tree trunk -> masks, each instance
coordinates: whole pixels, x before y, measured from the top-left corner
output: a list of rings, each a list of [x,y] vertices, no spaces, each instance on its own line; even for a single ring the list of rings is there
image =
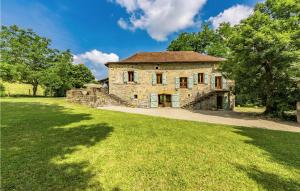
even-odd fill
[[[276,112],[276,107],[274,107],[273,101],[271,97],[268,96],[268,97],[266,101],[266,109],[264,113],[267,114],[271,114],[275,112]]]
[[[36,96],[37,88],[38,88],[38,84],[33,84],[33,96]]]
[[[266,92],[265,97],[266,95],[266,109],[264,113],[267,114],[271,114],[275,112],[276,112],[276,107],[275,107],[273,98],[274,92],[274,79],[272,69],[271,63],[269,62],[267,62],[264,66],[266,74],[266,86],[265,88]]]

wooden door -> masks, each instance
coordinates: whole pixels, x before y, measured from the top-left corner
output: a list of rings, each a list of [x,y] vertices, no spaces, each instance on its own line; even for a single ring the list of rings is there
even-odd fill
[[[217,109],[223,109],[223,96],[218,95],[217,98]]]

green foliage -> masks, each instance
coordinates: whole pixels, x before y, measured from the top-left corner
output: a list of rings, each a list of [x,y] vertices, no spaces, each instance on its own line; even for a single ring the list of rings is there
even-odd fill
[[[3,83],[1,81],[0,83],[0,97],[5,96],[5,87]]]
[[[0,34],[1,38],[0,42],[1,48],[1,66],[0,64],[1,79],[5,81],[14,82],[20,82],[30,84],[33,86],[33,95],[35,96],[37,91],[38,85],[44,86],[46,90],[46,94],[58,96],[64,96],[67,90],[73,87],[82,87],[84,83],[92,81],[94,77],[87,67],[80,65],[72,65],[72,54],[68,51],[60,51],[50,48],[50,40],[39,36],[31,30],[25,30],[14,25],[9,27],[3,26]]]
[[[230,34],[230,28],[229,24],[224,23],[218,30],[214,31],[214,30],[209,28],[208,24],[204,24],[204,26],[202,27],[200,32],[196,33],[182,33],[176,38],[178,39],[173,40],[168,47],[167,50],[172,51],[193,51],[201,53],[203,53],[216,56],[225,57],[228,55],[229,51],[230,50],[226,47],[226,43],[225,43],[227,35]]]
[[[49,65],[51,53],[51,49],[49,48],[50,40],[39,36],[31,30],[24,30],[20,28],[15,25],[9,27],[3,26],[2,27],[0,35],[1,39],[0,41],[1,49],[1,71],[5,71],[5,74],[3,80],[8,80],[12,81],[14,79],[26,83],[33,85],[33,94],[36,95],[37,87],[40,83],[43,72]],[[7,66],[11,66],[11,69],[8,69]]]
[[[229,126],[163,118],[94,109],[82,105],[66,103],[65,99],[53,98],[20,98],[18,99],[2,99],[1,128],[1,189],[6,190],[153,190],[157,191],[192,190],[295,190],[300,190],[300,134],[295,132],[289,132],[252,128]]]
[[[12,67],[11,64],[9,64],[5,62],[1,62],[0,66],[0,70],[1,78],[2,80],[7,81],[13,82],[17,79],[19,79],[19,74],[16,67]]]
[[[46,94],[57,96],[65,96],[67,90],[71,89],[72,87],[79,88],[83,87],[84,84],[93,81],[94,77],[91,72],[86,66],[82,64],[74,65],[72,63],[72,54],[68,51],[63,52],[57,52],[55,56],[55,62],[53,62],[51,67],[44,71],[44,74],[42,80],[43,85],[46,87]]]
[[[282,116],[286,110],[295,110],[295,102],[300,99],[300,92],[296,85],[296,80],[300,78],[300,21],[299,17],[300,11],[300,4],[295,0],[268,0],[263,3],[257,3],[253,14],[236,26],[232,27],[228,24],[224,23],[215,31],[209,28],[207,24],[197,33],[183,33],[179,35],[177,39],[173,40],[167,50],[179,51],[177,50],[191,50],[216,56],[220,56],[227,58],[227,62],[221,64],[222,71],[236,81],[235,93],[237,94],[237,102],[242,105],[252,103],[266,106],[266,114],[271,114],[277,116]]]
[[[292,0],[267,0],[266,3],[258,3],[253,14],[239,25],[235,26],[230,37],[228,45],[232,51],[228,61],[223,68],[226,71],[236,80],[236,90],[238,94],[247,95],[252,98],[261,99],[263,104],[266,105],[266,112],[278,116],[282,115],[284,111],[295,108],[295,102],[300,99],[300,93],[296,86],[295,77],[299,76],[300,69],[299,64],[299,11],[300,13],[299,4]]]
[[[76,65],[72,65],[72,69],[71,73],[73,78],[72,81],[72,87],[78,88],[83,87],[84,84],[89,82],[93,82],[95,79],[93,75],[89,69],[83,64],[80,64]]]

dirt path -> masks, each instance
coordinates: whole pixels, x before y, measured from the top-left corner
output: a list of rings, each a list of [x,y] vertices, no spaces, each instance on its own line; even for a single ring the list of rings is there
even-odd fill
[[[269,129],[296,132],[300,132],[300,125],[296,123],[290,122],[277,121],[264,119],[257,117],[239,113],[235,112],[219,111],[197,111],[193,112],[186,110],[182,109],[168,108],[147,109],[141,108],[132,108],[120,106],[106,106],[98,108],[100,109],[116,111],[131,113],[148,115],[176,119],[196,121],[222,124],[240,126],[252,127]]]

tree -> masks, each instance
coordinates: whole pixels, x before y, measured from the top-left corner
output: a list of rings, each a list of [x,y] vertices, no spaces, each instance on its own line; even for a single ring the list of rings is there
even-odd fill
[[[71,73],[72,77],[72,87],[79,88],[83,87],[84,84],[87,83],[91,82],[95,80],[95,78],[90,70],[83,64],[79,64],[77,65],[72,65],[72,69]]]
[[[200,32],[196,33],[181,33],[175,40],[171,41],[170,45],[168,46],[167,50],[172,51],[193,51],[201,53],[203,53],[215,56],[225,57],[229,54],[229,50],[226,44],[225,40],[226,42],[227,37],[230,33],[231,28],[230,28],[229,24],[224,23],[220,28],[215,31],[212,29],[208,27],[210,26],[206,23],[202,27]]]
[[[300,5],[294,0],[267,0],[266,2],[257,4],[253,14],[238,25],[234,27],[230,38],[228,44],[232,52],[228,61],[232,65],[224,64],[224,69],[237,81],[237,93],[242,94],[247,94],[253,97],[261,99],[266,106],[265,114],[281,115],[284,111],[289,109],[295,105],[295,101],[300,98],[300,93],[293,78],[299,75],[299,43],[299,29],[299,21]]]
[[[33,88],[33,95],[36,96],[37,88],[40,83],[41,78],[44,70],[49,66],[51,54],[51,49],[49,48],[50,40],[39,36],[31,30],[25,30],[21,29],[15,25],[9,27],[3,26],[0,34],[1,40],[0,39],[1,51],[1,71],[5,71],[5,76],[6,80],[11,80],[15,79],[24,83],[32,84]],[[11,68],[9,70],[8,64]]]
[[[64,96],[67,90],[73,87],[81,88],[85,82],[86,83],[90,82],[95,79],[90,70],[82,64],[80,65],[72,65],[72,55],[70,51],[61,51],[50,48],[50,40],[39,36],[31,30],[24,30],[14,25],[9,27],[3,26],[0,34],[1,56],[0,64],[1,79],[5,81],[18,81],[33,85],[33,94],[35,97],[38,85],[41,85],[45,87],[47,92],[55,96]]]
[[[91,72],[84,64],[80,64],[76,65],[72,64],[72,54],[68,51],[58,52],[60,51],[55,51],[54,61],[52,65],[48,69],[44,71],[44,74],[41,81],[46,88],[46,92],[52,95],[61,97],[65,95],[67,90],[71,89],[72,87],[79,88],[83,87],[84,84],[93,81],[95,78]]]

